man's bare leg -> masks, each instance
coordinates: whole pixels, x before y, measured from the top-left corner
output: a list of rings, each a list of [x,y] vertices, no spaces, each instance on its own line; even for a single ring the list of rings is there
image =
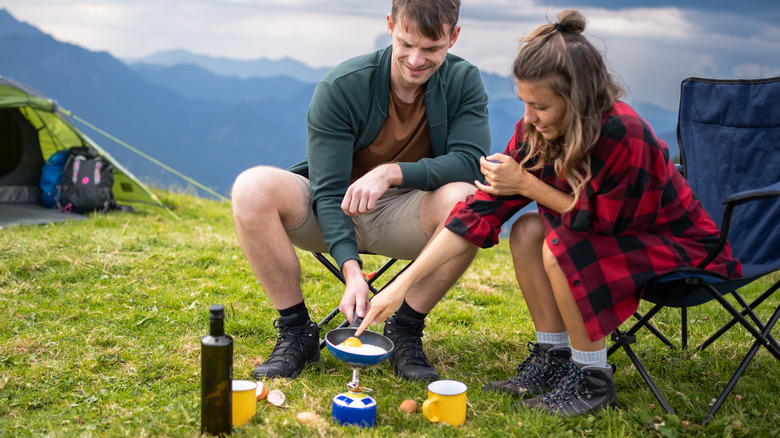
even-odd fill
[[[303,301],[303,296],[300,287],[300,265],[294,248],[284,230],[301,222],[304,218],[307,208],[305,195],[294,174],[279,169],[261,166],[250,169],[239,175],[233,187],[232,196],[233,215],[240,244],[255,275],[276,309],[283,309]]]
[[[233,187],[232,196],[233,215],[240,244],[256,277],[276,309],[281,312],[276,324],[280,334],[274,350],[266,361],[255,369],[252,376],[257,379],[265,377],[296,377],[305,365],[319,360],[319,330],[316,324],[310,321],[300,286],[300,264],[294,248],[285,232],[285,228],[295,226],[304,220],[308,207],[303,189],[294,175],[280,169],[260,166],[250,169],[239,175]]]

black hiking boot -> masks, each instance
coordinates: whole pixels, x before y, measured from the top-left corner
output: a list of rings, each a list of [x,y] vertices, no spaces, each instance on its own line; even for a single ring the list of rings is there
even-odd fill
[[[297,377],[307,364],[319,362],[320,358],[319,337],[319,326],[310,320],[301,326],[292,326],[287,324],[294,321],[297,315],[289,317],[280,316],[273,324],[279,329],[278,339],[273,351],[265,362],[255,368],[252,374],[254,379],[282,377],[293,378]]]
[[[398,375],[408,380],[429,381],[439,380],[439,374],[429,362],[422,348],[422,341],[424,322],[415,320],[401,315],[395,315],[387,320],[384,329],[384,335],[394,342],[394,349],[389,361],[395,364]]]
[[[508,380],[490,382],[483,386],[483,391],[489,391],[506,393],[517,397],[536,396],[548,391],[555,387],[564,375],[564,365],[570,361],[571,353],[569,347],[559,348],[554,348],[549,344],[538,344],[530,342],[527,345],[530,354],[517,368],[516,375]]]
[[[516,407],[523,406],[544,410],[552,414],[568,417],[596,411],[607,408],[617,408],[616,390],[613,381],[614,368],[588,367],[582,367],[570,361],[566,365],[566,375],[560,383],[553,391],[534,398],[520,401]]]

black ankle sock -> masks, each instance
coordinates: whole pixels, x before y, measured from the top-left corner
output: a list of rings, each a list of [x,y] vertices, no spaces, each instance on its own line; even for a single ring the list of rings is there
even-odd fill
[[[294,315],[298,317],[294,319],[295,325],[302,325],[308,322],[310,319],[309,313],[304,300],[300,303],[284,309],[279,310],[280,316],[287,317]]]
[[[427,313],[422,313],[418,312],[409,306],[407,302],[404,300],[400,308],[397,312],[397,316],[404,316],[408,319],[420,321],[423,321],[427,315]]]

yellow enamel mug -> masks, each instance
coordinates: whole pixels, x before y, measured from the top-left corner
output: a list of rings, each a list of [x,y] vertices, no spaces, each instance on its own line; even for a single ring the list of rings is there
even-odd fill
[[[467,387],[464,383],[453,380],[439,380],[433,382],[428,385],[428,398],[422,403],[422,412],[425,418],[434,423],[442,423],[453,426],[459,426],[465,422],[466,416]]]
[[[232,426],[239,427],[247,423],[255,416],[257,400],[256,393],[257,384],[255,382],[246,380],[232,380]]]

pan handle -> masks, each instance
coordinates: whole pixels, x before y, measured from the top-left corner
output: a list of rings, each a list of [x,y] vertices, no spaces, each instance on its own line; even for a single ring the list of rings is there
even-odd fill
[[[363,320],[363,318],[358,317],[356,314],[355,315],[352,322],[349,326],[351,328],[355,328],[359,327]]]

